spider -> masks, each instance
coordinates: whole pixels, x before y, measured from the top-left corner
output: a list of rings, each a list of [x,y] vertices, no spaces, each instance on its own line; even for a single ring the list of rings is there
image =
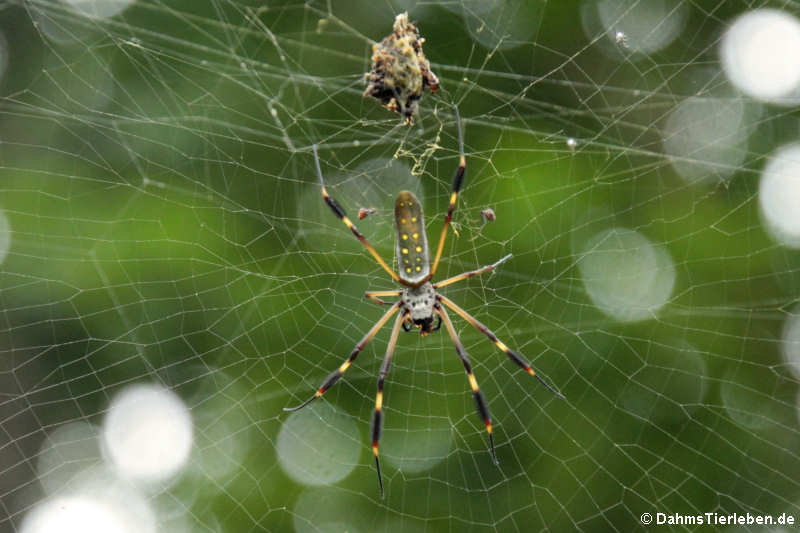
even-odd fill
[[[451,300],[437,291],[441,288],[496,269],[501,264],[511,258],[511,253],[492,264],[435,283],[431,283],[441,258],[446,238],[466,171],[466,163],[460,119],[456,110],[460,159],[453,181],[448,208],[432,265],[430,263],[422,206],[414,194],[408,191],[400,191],[395,202],[396,255],[399,269],[396,273],[386,262],[347,216],[342,207],[327,193],[320,165],[316,145],[312,147],[317,175],[325,203],[365,247],[381,267],[397,282],[406,288],[399,290],[366,292],[365,297],[380,305],[391,305],[389,309],[356,345],[346,360],[326,377],[313,396],[298,406],[284,409],[284,411],[297,411],[321,396],[338,381],[380,329],[399,311],[394,323],[377,382],[377,390],[372,422],[372,450],[375,460],[381,498],[384,494],[379,457],[379,442],[382,428],[383,388],[401,327],[407,332],[417,327],[422,337],[439,329],[444,324],[464,367],[476,403],[477,411],[486,428],[493,463],[498,465],[492,433],[492,420],[485,400],[480,390],[467,353],[458,336],[446,308],[450,309],[486,336],[515,363],[557,396],[564,399],[563,395],[554,389],[535,372],[525,358],[498,339],[492,331]],[[398,301],[391,303],[384,301],[383,297],[399,297]]]

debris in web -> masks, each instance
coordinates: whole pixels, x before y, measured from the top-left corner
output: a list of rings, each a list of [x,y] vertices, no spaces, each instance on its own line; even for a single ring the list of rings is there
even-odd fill
[[[378,212],[376,208],[367,208],[361,207],[358,212],[358,216],[359,220],[362,220],[368,216],[372,215]]]
[[[430,69],[430,65],[422,50],[425,39],[421,38],[417,27],[409,21],[407,12],[396,16],[392,33],[380,42],[373,45],[372,70],[365,74],[367,86],[363,96],[371,96],[379,100],[384,107],[404,117],[406,126],[412,124],[421,98],[426,87],[434,94],[438,89],[440,83],[437,77]]]
[[[492,208],[488,207],[480,211],[480,214],[483,221],[477,232],[475,236],[469,240],[473,241],[479,237],[483,229],[487,224],[496,221],[496,214]]]

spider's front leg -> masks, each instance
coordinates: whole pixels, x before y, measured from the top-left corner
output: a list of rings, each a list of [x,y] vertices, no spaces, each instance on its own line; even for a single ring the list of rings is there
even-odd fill
[[[377,383],[377,390],[372,425],[372,450],[375,458],[376,468],[379,484],[381,499],[385,496],[380,467],[379,454],[379,443],[382,427],[382,421],[383,391],[385,379],[388,374],[392,357],[397,341],[401,324],[403,324],[408,312],[406,312],[398,316],[392,329],[390,340],[387,346],[386,354],[381,366],[379,377]]]
[[[485,335],[502,351],[509,357],[509,359],[536,379],[552,393],[560,398],[566,400],[563,395],[548,384],[542,377],[537,374],[521,354],[511,349],[496,337],[496,336],[491,330],[460,307],[451,300],[441,294],[437,294],[437,300],[451,309]]]
[[[485,425],[488,434],[491,454],[494,463],[498,464],[494,446],[492,428],[492,422],[488,407],[480,390],[476,379],[474,376],[468,355],[460,340],[450,319],[444,307],[437,304],[435,310],[437,314],[444,323],[458,355],[462,361],[464,367],[474,396],[478,413]]]
[[[314,395],[298,406],[289,408],[284,408],[284,411],[295,411],[304,407],[316,399],[320,397],[342,377],[345,372],[355,360],[359,354],[372,339],[380,329],[403,305],[402,301],[398,301],[389,309],[359,342],[355,347],[348,358],[335,370],[329,374],[320,386]]]

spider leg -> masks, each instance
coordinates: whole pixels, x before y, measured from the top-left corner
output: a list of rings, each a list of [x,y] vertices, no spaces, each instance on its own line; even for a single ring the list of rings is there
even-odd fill
[[[384,297],[399,296],[403,293],[399,290],[393,290],[391,291],[369,291],[365,292],[364,296],[370,300],[380,305],[389,305],[391,304],[380,299],[380,297]]]
[[[343,221],[343,222],[359,240],[372,255],[381,267],[396,281],[403,283],[397,274],[392,270],[366,238],[361,234],[353,223],[347,216],[343,209],[334,198],[330,197],[326,189],[323,178],[319,161],[317,146],[313,144],[312,148],[314,156],[316,171],[322,190],[322,195],[324,200],[336,216]]]
[[[343,363],[335,370],[328,375],[314,395],[298,406],[289,408],[284,408],[283,411],[296,411],[304,407],[321,396],[332,386],[338,381],[364,348],[372,339],[379,330],[400,308],[403,302],[399,301],[389,309],[358,343],[354,348],[347,360]]]
[[[460,340],[448,315],[446,310],[441,306],[437,304],[435,309],[441,321],[443,321],[457,352],[463,363],[473,394],[476,404],[478,413],[485,425],[489,438],[490,449],[493,462],[498,464],[494,446],[492,430],[492,423],[489,411],[483,396],[479,389],[477,381],[473,374],[471,364],[467,353]]]
[[[450,226],[459,193],[462,186],[466,168],[466,161],[464,151],[462,130],[460,116],[456,107],[455,112],[458,135],[460,159],[458,167],[453,180],[449,204],[442,231],[440,236],[434,261],[426,281],[432,279],[436,271],[441,258],[449,226]]]
[[[437,283],[433,284],[433,288],[436,289],[482,274],[493,270],[512,257],[512,254],[508,254],[493,264],[482,267],[478,269],[460,274]]]
[[[383,392],[384,382],[389,370],[391,361],[397,341],[401,324],[405,321],[406,313],[399,315],[398,316],[393,327],[384,359],[381,366],[379,377],[377,383],[377,390],[372,425],[372,450],[375,458],[376,468],[379,483],[381,498],[384,498],[384,489],[382,481],[379,458],[379,442],[381,434],[382,424],[382,416]]]
[[[452,301],[443,295],[437,294],[437,299],[456,313],[485,335],[517,365],[536,378],[545,387],[555,395],[562,399],[566,399],[563,395],[552,387],[534,371],[530,365],[521,354],[511,349],[498,339],[492,331]]]

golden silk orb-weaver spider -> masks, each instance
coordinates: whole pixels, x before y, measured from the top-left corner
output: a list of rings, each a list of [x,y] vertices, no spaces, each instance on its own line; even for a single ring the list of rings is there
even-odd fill
[[[381,497],[384,493],[379,458],[379,441],[381,436],[384,380],[387,376],[401,326],[406,332],[417,327],[423,337],[439,329],[443,323],[463,364],[475,400],[478,413],[486,427],[492,460],[497,464],[492,433],[492,422],[488,407],[478,385],[468,355],[457,334],[446,309],[450,309],[486,336],[517,365],[536,378],[557,397],[564,398],[535,372],[525,358],[498,339],[492,331],[451,300],[438,292],[441,288],[493,270],[510,258],[511,253],[492,264],[435,283],[431,283],[441,258],[445,241],[465,174],[466,164],[460,120],[456,111],[460,155],[458,167],[453,180],[448,208],[432,265],[430,263],[422,206],[414,194],[408,191],[400,191],[395,202],[396,256],[398,264],[398,273],[392,269],[347,216],[344,210],[327,192],[321,171],[316,144],[313,148],[317,176],[321,186],[323,199],[333,212],[365,247],[383,269],[397,282],[404,286],[402,290],[365,292],[365,297],[379,304],[392,306],[356,345],[346,360],[326,377],[314,395],[298,406],[283,409],[287,411],[299,410],[321,396],[338,381],[380,329],[397,313],[378,378],[376,398],[372,420],[372,445]],[[400,297],[395,303],[384,302],[383,297]],[[434,327],[434,316],[438,320]]]

